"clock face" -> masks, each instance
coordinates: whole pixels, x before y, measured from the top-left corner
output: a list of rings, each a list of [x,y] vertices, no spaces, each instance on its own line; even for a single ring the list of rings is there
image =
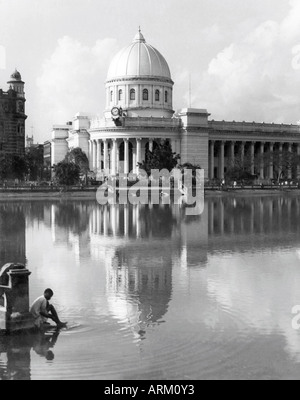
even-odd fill
[[[119,109],[117,107],[113,107],[111,111],[111,114],[115,117],[119,116]]]

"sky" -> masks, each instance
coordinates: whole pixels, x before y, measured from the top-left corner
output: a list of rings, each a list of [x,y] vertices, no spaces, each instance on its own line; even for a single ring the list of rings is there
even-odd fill
[[[0,88],[6,90],[9,77],[16,68],[20,71],[25,82],[27,119],[26,132],[34,135],[35,142],[43,142],[51,138],[52,126],[72,120],[77,112],[87,112],[92,115],[102,115],[105,105],[105,81],[110,62],[116,52],[131,43],[140,26],[146,41],[162,53],[169,65],[174,85],[173,110],[189,107],[207,109],[213,120],[288,123],[297,123],[300,119],[300,0],[170,0],[0,0]],[[189,93],[189,81],[191,81],[191,97]]]

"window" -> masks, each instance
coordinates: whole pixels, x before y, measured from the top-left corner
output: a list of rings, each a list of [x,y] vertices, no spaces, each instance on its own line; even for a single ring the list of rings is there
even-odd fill
[[[119,101],[123,100],[123,92],[120,88],[119,93]]]
[[[155,101],[159,101],[160,99],[160,94],[159,90],[156,90],[155,93]]]
[[[165,103],[169,102],[168,101],[168,93],[169,92],[165,91]]]
[[[111,91],[110,94],[110,101],[113,102],[113,91]]]
[[[135,91],[136,90],[132,89],[130,91],[130,100],[135,100]]]
[[[149,98],[148,90],[146,89],[144,89],[143,92],[143,100],[146,100],[146,102]]]

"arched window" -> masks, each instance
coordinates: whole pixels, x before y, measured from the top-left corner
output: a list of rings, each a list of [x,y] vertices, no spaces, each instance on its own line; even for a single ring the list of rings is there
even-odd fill
[[[149,94],[147,89],[144,89],[143,92],[143,100],[146,100],[146,102],[149,98]]]
[[[113,99],[113,91],[111,91],[110,94],[110,100],[112,103]]]
[[[123,100],[123,92],[121,88],[119,91],[119,101]]]
[[[168,101],[168,93],[169,92],[165,91],[165,103],[169,102]]]
[[[156,90],[155,93],[155,101],[159,101],[160,99],[160,94],[159,90]]]
[[[131,89],[130,92],[130,100],[135,100],[135,89]]]

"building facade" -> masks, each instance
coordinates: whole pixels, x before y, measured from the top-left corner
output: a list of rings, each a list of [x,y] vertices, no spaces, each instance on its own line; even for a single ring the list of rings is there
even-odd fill
[[[16,70],[11,76],[8,82],[9,90],[6,92],[0,89],[0,153],[19,155],[23,155],[25,151],[25,122],[27,117],[25,114],[25,102],[26,102],[24,90],[24,82],[22,81],[21,74]]]
[[[300,129],[298,125],[287,125],[216,121],[209,119],[210,115],[206,109],[184,108],[177,112],[173,110],[173,82],[168,64],[164,58],[157,50],[147,43],[140,30],[131,44],[120,51],[113,59],[109,67],[106,82],[106,106],[103,117],[92,118],[80,113],[76,115],[74,121],[64,126],[54,126],[52,134],[52,165],[62,160],[70,148],[81,147],[89,157],[90,169],[97,174],[116,175],[120,173],[138,172],[138,163],[144,161],[148,150],[152,151],[157,143],[168,140],[174,152],[180,155],[180,164],[190,163],[201,166],[205,171],[205,179],[223,179],[229,164],[239,155],[242,159],[247,155],[251,160],[251,173],[262,179],[273,179],[274,167],[270,162],[266,166],[263,160],[258,167],[254,162],[255,157],[277,150],[285,150],[300,155]],[[300,178],[300,168],[288,171],[291,178]]]

